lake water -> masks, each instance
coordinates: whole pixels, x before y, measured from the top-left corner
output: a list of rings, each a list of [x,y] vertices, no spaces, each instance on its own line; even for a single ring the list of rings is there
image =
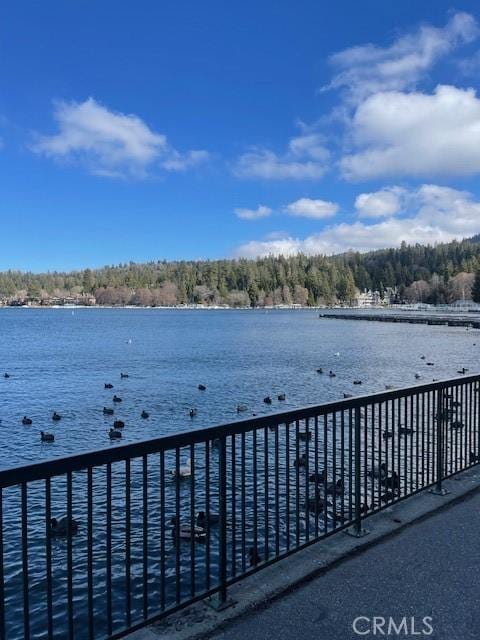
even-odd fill
[[[248,417],[249,413],[261,414],[342,398],[344,393],[362,394],[383,390],[386,384],[401,386],[415,384],[415,372],[422,374],[421,382],[455,376],[458,369],[464,366],[477,372],[480,335],[462,328],[320,319],[317,311],[226,311],[131,309],[0,309],[0,376],[5,371],[11,374],[9,379],[0,378],[0,464],[1,468],[113,445],[107,435],[114,418],[102,415],[103,406],[111,406],[114,392],[124,400],[115,410],[115,417],[124,420],[123,443]],[[286,401],[265,405],[262,398],[286,392]],[[40,430],[55,433],[54,444],[40,442]],[[337,378],[316,374],[317,367],[335,371]],[[236,403],[247,403],[250,412],[237,414]],[[20,423],[25,414],[34,421],[29,428]],[[63,416],[57,424],[50,419],[54,410]],[[143,408],[151,415],[146,421],[139,418]],[[198,415],[191,420],[188,410],[198,408]],[[355,378],[364,381],[361,387],[352,385]],[[107,381],[115,386],[111,391],[103,388]],[[207,386],[206,392],[198,391],[199,382]],[[130,374],[128,379],[120,379],[120,371]],[[426,361],[434,361],[435,367],[426,367]]]
[[[455,376],[462,366],[476,372],[480,339],[477,331],[461,328],[319,319],[317,311],[235,311],[96,309],[0,309],[0,375],[7,371],[11,377],[0,377],[0,464],[2,468],[93,449],[118,446],[107,437],[114,417],[124,420],[123,443],[190,429],[342,398],[344,393],[365,394],[385,389],[385,385],[404,386]],[[131,466],[131,515],[126,514],[124,462],[112,465],[113,491],[107,493],[105,467],[94,470],[92,531],[94,591],[92,595],[97,638],[106,637],[105,599],[108,514],[111,514],[113,620],[115,630],[125,627],[126,560],[125,551],[126,521],[131,525],[131,566],[132,621],[141,621],[143,561],[142,460],[136,459]],[[159,459],[153,454],[148,463],[148,563],[149,605],[155,613],[163,588],[166,607],[174,605],[178,562],[182,568],[182,598],[189,598],[191,567],[202,585],[206,579],[206,549],[201,544],[193,560],[190,544],[175,546],[171,533],[171,518],[175,513],[188,522],[192,510],[209,508],[218,513],[218,452],[213,446],[209,454],[212,476],[207,484],[205,460],[200,449],[195,456],[195,501],[191,503],[190,481],[177,483],[170,475],[165,484],[164,509],[159,505]],[[262,435],[255,441],[250,433],[246,441],[245,476],[237,478],[235,511],[238,523],[243,516],[246,523],[242,545],[246,549],[257,537],[273,541],[280,530],[282,549],[288,539],[304,539],[306,520],[294,516],[303,506],[307,495],[304,481],[300,490],[293,463],[287,473],[284,461],[298,455],[293,435],[288,447],[283,428],[279,442],[282,459],[279,470],[283,482],[291,482],[292,504],[285,510],[286,485],[280,492],[280,519],[276,531],[274,513],[259,515],[259,529],[253,527],[252,495],[257,495],[259,505],[265,502],[261,461],[254,476],[252,454],[262,450]],[[3,492],[3,536],[7,640],[23,640],[23,577],[19,489],[15,486]],[[46,537],[45,482],[34,482],[28,486],[28,570],[32,639],[46,638]],[[73,474],[73,512],[80,528],[72,543],[74,620],[76,638],[83,640],[86,636],[88,547],[85,471]],[[65,539],[51,540],[55,637],[67,637],[67,602],[68,546]],[[237,528],[233,527],[233,506],[230,498],[228,516],[232,524],[229,571],[245,563]],[[51,479],[52,514],[63,515],[66,503],[66,477]],[[212,575],[218,572],[219,532],[212,527],[208,534]],[[103,406],[111,407],[114,392],[124,400],[115,407],[115,417],[103,415]],[[326,532],[336,525],[331,512],[324,511],[328,521],[320,522],[320,532]],[[55,443],[40,443],[40,430],[54,432]],[[165,469],[173,469],[174,459],[166,454]],[[33,420],[32,427],[20,424],[24,414]],[[237,403],[247,404],[248,412],[236,413]],[[51,420],[53,410],[63,415],[59,423]],[[269,450],[271,474],[275,457],[272,446]],[[268,394],[275,400],[270,406],[262,401]],[[188,411],[195,406],[199,412],[192,420]],[[285,402],[276,401],[278,393],[286,393]],[[148,420],[139,417],[143,409],[150,413]],[[110,391],[103,388],[108,381],[115,386]],[[298,493],[293,511],[295,481]],[[354,379],[362,379],[362,386],[353,385]],[[159,583],[160,575],[165,577],[164,587]],[[337,428],[328,424],[330,435]],[[272,476],[268,490],[275,488]],[[322,366],[326,375],[315,372]],[[337,374],[328,378],[329,369]]]

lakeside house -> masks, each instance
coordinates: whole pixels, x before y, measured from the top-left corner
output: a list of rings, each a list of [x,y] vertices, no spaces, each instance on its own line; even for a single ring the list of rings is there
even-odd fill
[[[0,297],[0,306],[20,307],[71,306],[96,306],[96,298],[92,295],[73,295],[71,296],[57,297],[53,296],[48,298],[32,297],[26,296],[22,298],[14,298]]]
[[[358,293],[354,301],[354,306],[362,308],[371,307],[384,307],[394,303],[397,294],[396,289],[390,287],[384,290],[383,298],[379,291],[377,290],[364,289],[364,291]]]

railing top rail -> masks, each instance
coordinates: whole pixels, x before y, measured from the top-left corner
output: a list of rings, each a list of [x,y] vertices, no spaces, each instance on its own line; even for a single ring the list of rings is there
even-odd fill
[[[283,424],[345,410],[353,409],[403,397],[457,386],[462,384],[480,381],[480,374],[474,374],[422,384],[353,397],[316,405],[309,405],[299,408],[212,426],[159,437],[71,455],[31,464],[12,467],[0,471],[0,488],[4,488],[24,482],[30,482],[64,474],[68,472],[79,471],[109,463],[118,462],[179,447],[210,441],[218,437],[244,433],[256,429],[264,428],[272,425]]]

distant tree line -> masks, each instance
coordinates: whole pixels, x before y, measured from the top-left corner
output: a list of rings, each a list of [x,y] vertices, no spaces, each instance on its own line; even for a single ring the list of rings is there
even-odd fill
[[[262,306],[276,304],[298,304],[305,305],[332,304],[338,301],[351,303],[359,290],[370,289],[379,291],[382,296],[386,289],[396,288],[400,300],[439,304],[462,298],[476,297],[476,287],[480,301],[480,279],[475,286],[475,274],[480,268],[480,235],[467,240],[430,246],[402,244],[400,248],[363,253],[351,252],[331,257],[298,255],[291,257],[273,256],[251,260],[159,261],[140,264],[132,263],[63,273],[53,272],[38,274],[15,271],[0,272],[0,297],[39,299],[84,294],[94,294],[99,305],[115,305],[164,306],[196,303],[209,305],[226,303],[232,306]]]

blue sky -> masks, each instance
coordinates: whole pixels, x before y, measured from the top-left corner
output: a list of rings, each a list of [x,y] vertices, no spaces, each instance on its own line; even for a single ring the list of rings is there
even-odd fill
[[[434,242],[467,236],[480,231],[480,98],[476,95],[480,69],[480,11],[476,2],[362,0],[254,2],[195,1],[81,2],[5,1],[0,9],[0,269],[41,270],[81,268],[134,260],[215,258],[297,252],[322,253],[396,245],[400,242]]]

